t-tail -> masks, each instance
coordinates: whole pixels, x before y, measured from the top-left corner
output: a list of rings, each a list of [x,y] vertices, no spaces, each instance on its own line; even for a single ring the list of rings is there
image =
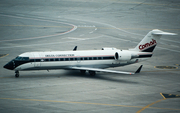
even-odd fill
[[[175,33],[171,33],[162,31],[157,29],[153,29],[155,30],[150,31],[141,41],[134,49],[132,49],[133,51],[146,52],[153,52],[153,50],[154,50],[162,35],[176,35]]]

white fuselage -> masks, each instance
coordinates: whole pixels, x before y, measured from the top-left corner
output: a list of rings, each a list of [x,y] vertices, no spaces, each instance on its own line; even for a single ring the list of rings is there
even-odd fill
[[[141,52],[139,52],[124,50],[114,49],[114,48],[111,50],[98,50],[78,51],[62,51],[42,52],[30,52],[24,53],[18,56],[23,58],[20,60],[19,61],[23,60],[24,57],[29,57],[29,62],[23,64],[23,63],[15,68],[14,70],[22,71],[23,70],[41,70],[60,69],[71,69],[69,68],[73,66],[77,66],[81,67],[82,66],[94,68],[104,68],[113,67],[122,66],[130,64],[135,63],[140,60],[138,59],[140,58],[133,58],[132,60],[132,55],[136,56]],[[118,53],[118,56],[115,56],[115,53]]]

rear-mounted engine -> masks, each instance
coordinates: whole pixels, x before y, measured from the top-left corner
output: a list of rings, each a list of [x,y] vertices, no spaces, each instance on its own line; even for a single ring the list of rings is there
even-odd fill
[[[127,51],[120,51],[115,53],[115,58],[116,60],[125,61],[129,61],[131,58],[131,53]]]

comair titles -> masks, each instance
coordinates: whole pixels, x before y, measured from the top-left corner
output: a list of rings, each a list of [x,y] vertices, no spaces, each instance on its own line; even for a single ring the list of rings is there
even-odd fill
[[[156,41],[157,40],[152,39],[152,41],[150,41],[150,42],[143,45],[141,45],[140,44],[139,49],[142,50],[150,46],[157,44]]]
[[[49,55],[45,55],[45,57],[65,57],[74,56],[74,54],[58,54],[54,55],[53,54]]]

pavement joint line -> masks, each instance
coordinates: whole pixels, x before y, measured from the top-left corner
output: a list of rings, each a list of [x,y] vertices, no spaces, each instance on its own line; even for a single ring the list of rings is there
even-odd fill
[[[73,28],[70,26],[49,26],[37,25],[4,25],[0,24],[0,26],[6,26],[10,27],[8,26],[19,27],[60,27]]]
[[[85,41],[83,40],[74,40],[76,41],[72,40],[74,41],[67,41],[61,42],[57,42],[43,43],[39,43],[26,45],[15,46],[1,47],[0,48],[1,49],[5,48],[9,48],[22,47],[35,46],[46,45],[57,44],[64,43],[68,43],[80,41]],[[85,40],[90,40],[98,38],[100,38],[104,35],[101,35],[99,36],[87,39]],[[0,40],[0,42],[1,42],[1,41]]]
[[[0,26],[7,26],[20,27],[58,27],[71,28],[70,26],[50,26],[36,25],[6,25],[0,24]],[[142,30],[140,31],[145,30],[143,31],[149,30],[153,30],[149,28],[120,28],[118,29],[131,30]],[[97,27],[95,28],[102,29],[115,29],[117,28],[105,27]],[[76,26],[79,28],[84,28],[82,29],[87,28],[91,28],[93,27],[80,26]],[[160,29],[163,30],[168,30],[166,31],[170,30],[174,30],[179,31],[180,29]]]
[[[159,70],[149,71],[140,71],[143,72],[157,72],[170,71],[180,71],[180,69],[174,69],[164,70],[163,69]]]
[[[142,2],[128,2],[128,1],[117,1],[118,3],[126,3],[126,4],[143,4],[143,5],[153,5],[153,6],[169,6],[169,4],[154,4],[154,3],[142,3]],[[180,5],[172,5],[172,6],[180,6]],[[177,9],[179,9],[178,7]],[[116,1],[116,0],[115,0]],[[170,4],[171,5],[171,4]]]
[[[40,18],[42,19],[38,18],[24,17],[20,16],[16,16],[3,14],[0,14],[0,16],[12,17],[13,18],[27,19],[39,21],[43,21],[47,22],[58,23],[65,24],[73,27],[73,28],[65,32],[51,35],[43,36],[38,37],[38,38],[47,37],[55,36],[59,35],[63,35],[71,32],[77,29],[77,26],[69,23],[61,22],[52,20],[48,20],[44,18]],[[2,42],[1,40],[0,42]]]
[[[166,108],[151,107],[150,106],[163,100],[164,100],[166,99],[162,99],[152,103],[144,107],[142,106],[137,106],[123,105],[111,104],[97,103],[82,102],[69,101],[65,101],[51,100],[46,100],[32,99],[28,99],[14,98],[0,98],[0,100],[18,100],[29,101],[44,102],[49,102],[60,103],[64,103],[77,104],[81,104],[94,105],[109,106],[123,107],[138,108],[142,108],[141,111],[147,108],[154,109],[162,109],[173,110],[180,111],[180,109]],[[136,112],[139,113],[141,112]]]
[[[13,77],[0,77],[0,79],[9,78],[15,78]]]

